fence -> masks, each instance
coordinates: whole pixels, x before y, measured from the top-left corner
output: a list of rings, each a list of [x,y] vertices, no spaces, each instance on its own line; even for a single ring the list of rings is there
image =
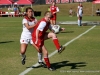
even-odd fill
[[[50,4],[54,1],[57,3],[68,3],[81,2],[92,2],[92,0],[34,0],[34,4]]]

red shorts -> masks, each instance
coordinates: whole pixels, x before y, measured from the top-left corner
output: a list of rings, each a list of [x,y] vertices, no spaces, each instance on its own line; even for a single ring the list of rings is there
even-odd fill
[[[55,13],[51,19],[52,20],[56,20],[56,15]]]
[[[38,40],[37,44],[35,44],[36,38],[32,38],[33,43],[38,47],[39,48],[41,48],[44,44],[44,40],[42,39],[38,39]]]

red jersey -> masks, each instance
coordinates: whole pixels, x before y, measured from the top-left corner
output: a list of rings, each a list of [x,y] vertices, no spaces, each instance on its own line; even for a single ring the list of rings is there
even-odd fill
[[[55,12],[57,12],[57,6],[52,6],[51,5],[50,10],[52,14]]]
[[[36,40],[36,30],[38,29],[39,30],[39,34],[38,34],[38,43],[36,44],[35,45],[40,48],[41,46],[44,45],[44,37],[46,32],[49,29],[49,26],[50,26],[50,22],[46,22],[45,18],[42,19],[36,24],[36,26],[34,27],[33,33],[32,33],[32,41],[35,43]],[[39,27],[40,27],[40,29],[42,29],[42,30],[39,30]],[[43,24],[40,23],[45,22]],[[40,26],[41,26],[41,27]]]

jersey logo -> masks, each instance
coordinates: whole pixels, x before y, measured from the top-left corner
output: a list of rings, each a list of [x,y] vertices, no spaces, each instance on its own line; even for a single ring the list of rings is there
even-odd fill
[[[24,42],[24,40],[21,41]]]

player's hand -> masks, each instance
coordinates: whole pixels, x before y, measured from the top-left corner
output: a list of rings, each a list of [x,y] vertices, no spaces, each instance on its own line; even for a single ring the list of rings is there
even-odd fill
[[[54,15],[56,12],[53,12]]]
[[[36,40],[35,43],[36,45],[38,42],[38,40]]]
[[[54,34],[54,30],[50,30],[53,32]]]
[[[64,31],[65,29],[66,28],[61,28],[60,31]]]

